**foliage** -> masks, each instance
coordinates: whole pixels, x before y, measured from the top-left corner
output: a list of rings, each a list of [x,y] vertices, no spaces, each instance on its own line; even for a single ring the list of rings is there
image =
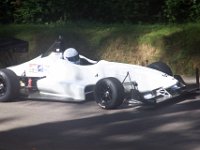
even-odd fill
[[[14,15],[15,17],[15,22],[30,23],[40,23],[50,21],[56,21],[62,17],[63,17],[62,13],[64,10],[64,1],[61,1],[61,0],[58,2],[55,0],[48,1],[40,0],[25,0],[27,1],[22,1],[22,2],[18,9],[17,8]]]
[[[165,10],[164,8],[165,15],[168,21],[173,23],[176,22],[183,22],[194,21],[198,21],[200,18],[200,1],[196,0],[166,0],[165,3]]]
[[[116,22],[136,22],[134,23],[143,22],[151,22],[157,20],[161,20],[162,9],[163,1],[157,0],[125,0],[127,1],[121,0],[86,0],[82,1],[76,0],[47,0],[49,1],[41,0],[6,0],[2,6],[2,8],[8,12],[10,11],[10,8],[8,10],[6,9],[9,5],[12,9],[12,14],[15,22],[24,23],[41,23],[61,21],[68,22],[66,21],[88,20],[86,21],[105,22],[109,23]]]
[[[41,0],[6,0],[0,2],[0,21],[5,23],[6,22],[29,23],[49,23],[54,22],[60,23],[72,21],[78,21],[83,20],[95,22],[111,23],[116,22],[127,23],[140,23],[165,22],[163,21],[171,22],[175,22],[198,21],[200,18],[200,0],[166,0],[162,1],[158,0],[108,0],[86,0],[82,1],[76,0],[47,0],[49,1]]]
[[[4,1],[0,1],[0,23],[9,23],[13,21],[14,6],[12,4],[12,0],[2,0]]]

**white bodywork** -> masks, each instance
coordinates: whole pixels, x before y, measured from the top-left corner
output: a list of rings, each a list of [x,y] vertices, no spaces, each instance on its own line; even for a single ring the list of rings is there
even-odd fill
[[[35,77],[42,77],[36,82],[39,92],[43,94],[57,96],[65,98],[71,98],[75,101],[81,101],[85,100],[86,91],[85,90],[86,86],[95,85],[100,79],[108,77],[114,77],[123,82],[126,91],[134,88],[132,82],[137,83],[137,88],[141,93],[150,92],[156,89],[164,89],[175,86],[178,82],[175,78],[164,73],[153,69],[141,66],[120,63],[104,61],[104,60],[97,62],[84,57],[85,56],[80,56],[81,58],[86,60],[92,64],[88,65],[79,65],[73,64],[66,60],[61,58],[62,53],[51,52],[51,54],[45,57],[40,56],[32,60],[20,65],[14,66],[7,68],[14,71],[18,76]],[[151,98],[151,96],[146,95],[146,99]]]

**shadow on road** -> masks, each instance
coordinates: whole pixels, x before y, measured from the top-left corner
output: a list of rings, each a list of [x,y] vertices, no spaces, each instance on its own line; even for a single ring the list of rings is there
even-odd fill
[[[62,121],[58,122],[41,124],[22,128],[18,128],[8,131],[0,132],[0,150],[81,150],[88,150],[92,149],[99,150],[133,150],[154,149],[187,150],[195,150],[200,148],[200,98],[193,99],[197,96],[195,94],[190,97],[183,97],[172,102],[163,103],[154,109],[138,109],[128,108],[123,111],[115,111],[114,113],[110,113],[102,111],[101,115],[89,117],[81,117],[78,119]],[[5,122],[1,121],[1,124]]]

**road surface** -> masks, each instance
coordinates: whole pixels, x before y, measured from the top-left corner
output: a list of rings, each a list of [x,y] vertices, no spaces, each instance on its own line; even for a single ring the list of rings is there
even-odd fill
[[[53,102],[33,100],[22,100],[6,103],[0,103],[0,150],[148,150],[200,150],[200,94],[198,93],[176,99],[172,101],[161,104],[154,108],[141,106],[137,104],[129,105],[125,104],[118,109],[114,110],[104,110],[98,107],[94,101],[90,101],[83,103],[73,103]]]

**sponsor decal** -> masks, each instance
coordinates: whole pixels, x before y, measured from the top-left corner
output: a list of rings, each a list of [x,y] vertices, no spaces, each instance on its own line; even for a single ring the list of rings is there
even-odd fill
[[[29,64],[29,72],[32,73],[44,72],[44,66],[43,65],[35,64]]]

